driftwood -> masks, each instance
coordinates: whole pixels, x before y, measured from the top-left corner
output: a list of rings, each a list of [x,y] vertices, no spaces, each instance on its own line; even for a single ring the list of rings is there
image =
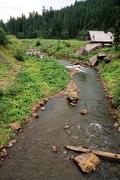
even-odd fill
[[[78,152],[88,153],[92,153],[99,156],[104,157],[111,158],[120,159],[120,154],[114,154],[116,153],[107,152],[98,150],[88,149],[90,148],[85,148],[81,146],[78,147],[66,145],[65,148],[68,150],[70,150]]]

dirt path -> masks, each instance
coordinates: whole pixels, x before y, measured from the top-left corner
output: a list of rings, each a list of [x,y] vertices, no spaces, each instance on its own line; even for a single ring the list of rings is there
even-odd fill
[[[69,160],[73,152],[67,152],[64,148],[64,144],[75,145],[84,145],[98,149],[116,152],[120,154],[120,149],[119,134],[115,128],[113,128],[113,123],[114,123],[109,114],[111,108],[107,101],[104,93],[97,81],[97,79],[95,71],[90,69],[84,68],[86,72],[82,72],[76,75],[75,79],[80,89],[80,100],[76,107],[71,107],[67,102],[66,97],[56,97],[52,99],[47,103],[45,111],[39,112],[40,116],[39,119],[28,124],[26,128],[21,132],[17,138],[17,142],[14,147],[10,149],[10,154],[4,162],[2,167],[0,170],[0,180],[67,180],[97,180],[95,179],[104,180],[120,180],[120,165],[118,161],[103,160],[100,168],[96,172],[89,175],[82,174],[73,162]],[[80,115],[80,109],[84,107],[89,111],[85,116]],[[54,145],[58,147],[59,152],[55,153],[51,151],[51,146]],[[66,130],[64,128],[66,123],[70,125],[70,129]]]

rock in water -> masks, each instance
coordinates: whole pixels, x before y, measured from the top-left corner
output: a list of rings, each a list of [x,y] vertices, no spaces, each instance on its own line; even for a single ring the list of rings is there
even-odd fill
[[[81,109],[80,112],[81,115],[85,115],[87,113],[87,109]]]
[[[74,100],[75,104],[79,99],[79,92],[76,84],[75,81],[71,81],[68,86],[67,92],[68,100],[69,100],[73,102]]]
[[[68,93],[68,99],[72,101],[78,101],[79,99],[78,93],[76,91],[72,91]]]
[[[119,126],[118,122],[115,122],[114,125],[114,127],[118,127]]]
[[[5,148],[3,148],[0,153],[0,157],[2,158],[7,156],[8,154],[7,149]]]
[[[13,146],[13,142],[11,141],[9,141],[7,147],[9,147],[9,148]]]
[[[64,128],[65,130],[70,129],[70,127],[67,123]]]
[[[33,118],[38,118],[39,116],[39,114],[38,113],[34,113],[32,114]]]
[[[44,111],[45,109],[44,105],[42,108],[41,106],[41,111]]]
[[[51,146],[51,148],[52,152],[58,153],[57,152],[59,151],[58,147],[54,146]]]
[[[74,158],[73,159],[73,160],[81,169],[84,173],[89,173],[95,170],[97,170],[95,169],[99,166],[97,165],[100,165],[100,160],[95,154],[91,153],[85,153],[83,154],[78,156]]]
[[[74,102],[70,102],[69,104],[74,107],[76,106],[76,102],[72,103]]]
[[[89,59],[90,65],[93,66],[97,63],[98,60],[96,55],[94,56],[93,57]]]

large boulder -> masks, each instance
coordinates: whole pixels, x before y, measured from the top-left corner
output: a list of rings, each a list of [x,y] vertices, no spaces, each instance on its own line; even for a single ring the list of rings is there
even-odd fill
[[[95,170],[97,170],[95,169],[99,166],[97,165],[100,165],[100,160],[95,154],[91,153],[85,153],[83,154],[78,156],[74,158],[73,159],[73,160],[81,169],[84,173],[89,173]]]
[[[107,55],[104,53],[99,53],[97,56],[98,59],[104,59]]]
[[[112,59],[108,56],[104,57],[104,59],[105,63],[109,63],[111,60]]]
[[[95,66],[97,63],[98,59],[96,55],[92,57],[89,59],[89,61],[91,66]]]
[[[90,43],[86,44],[85,50],[87,54],[88,53],[92,51],[94,51],[99,48],[103,47],[103,44],[101,43]]]
[[[80,49],[76,51],[75,55],[78,56],[85,55],[86,54],[85,47],[84,47],[80,48]]]
[[[81,109],[80,112],[81,115],[85,115],[87,113],[87,109]]]
[[[68,98],[69,100],[74,101],[78,101],[79,100],[79,96],[77,92],[75,91],[71,91],[70,93],[69,91]]]
[[[73,102],[77,102],[79,99],[79,92],[76,84],[75,81],[71,81],[69,84],[67,91],[68,100],[72,101]]]

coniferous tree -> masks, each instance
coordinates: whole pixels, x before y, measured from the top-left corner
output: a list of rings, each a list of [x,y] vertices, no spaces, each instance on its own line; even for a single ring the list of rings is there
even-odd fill
[[[69,6],[60,10],[53,10],[52,6],[48,11],[44,6],[42,11],[42,15],[41,15],[36,12],[29,13],[29,17],[27,19],[23,14],[22,17],[16,19],[11,17],[6,26],[7,27],[7,31],[11,34],[13,34],[20,38],[35,38],[40,36],[44,38],[75,38],[79,36],[80,32],[91,30],[99,30],[110,31],[115,29],[115,25],[120,18],[120,0],[94,0],[78,1],[76,0],[74,4],[74,5]]]

